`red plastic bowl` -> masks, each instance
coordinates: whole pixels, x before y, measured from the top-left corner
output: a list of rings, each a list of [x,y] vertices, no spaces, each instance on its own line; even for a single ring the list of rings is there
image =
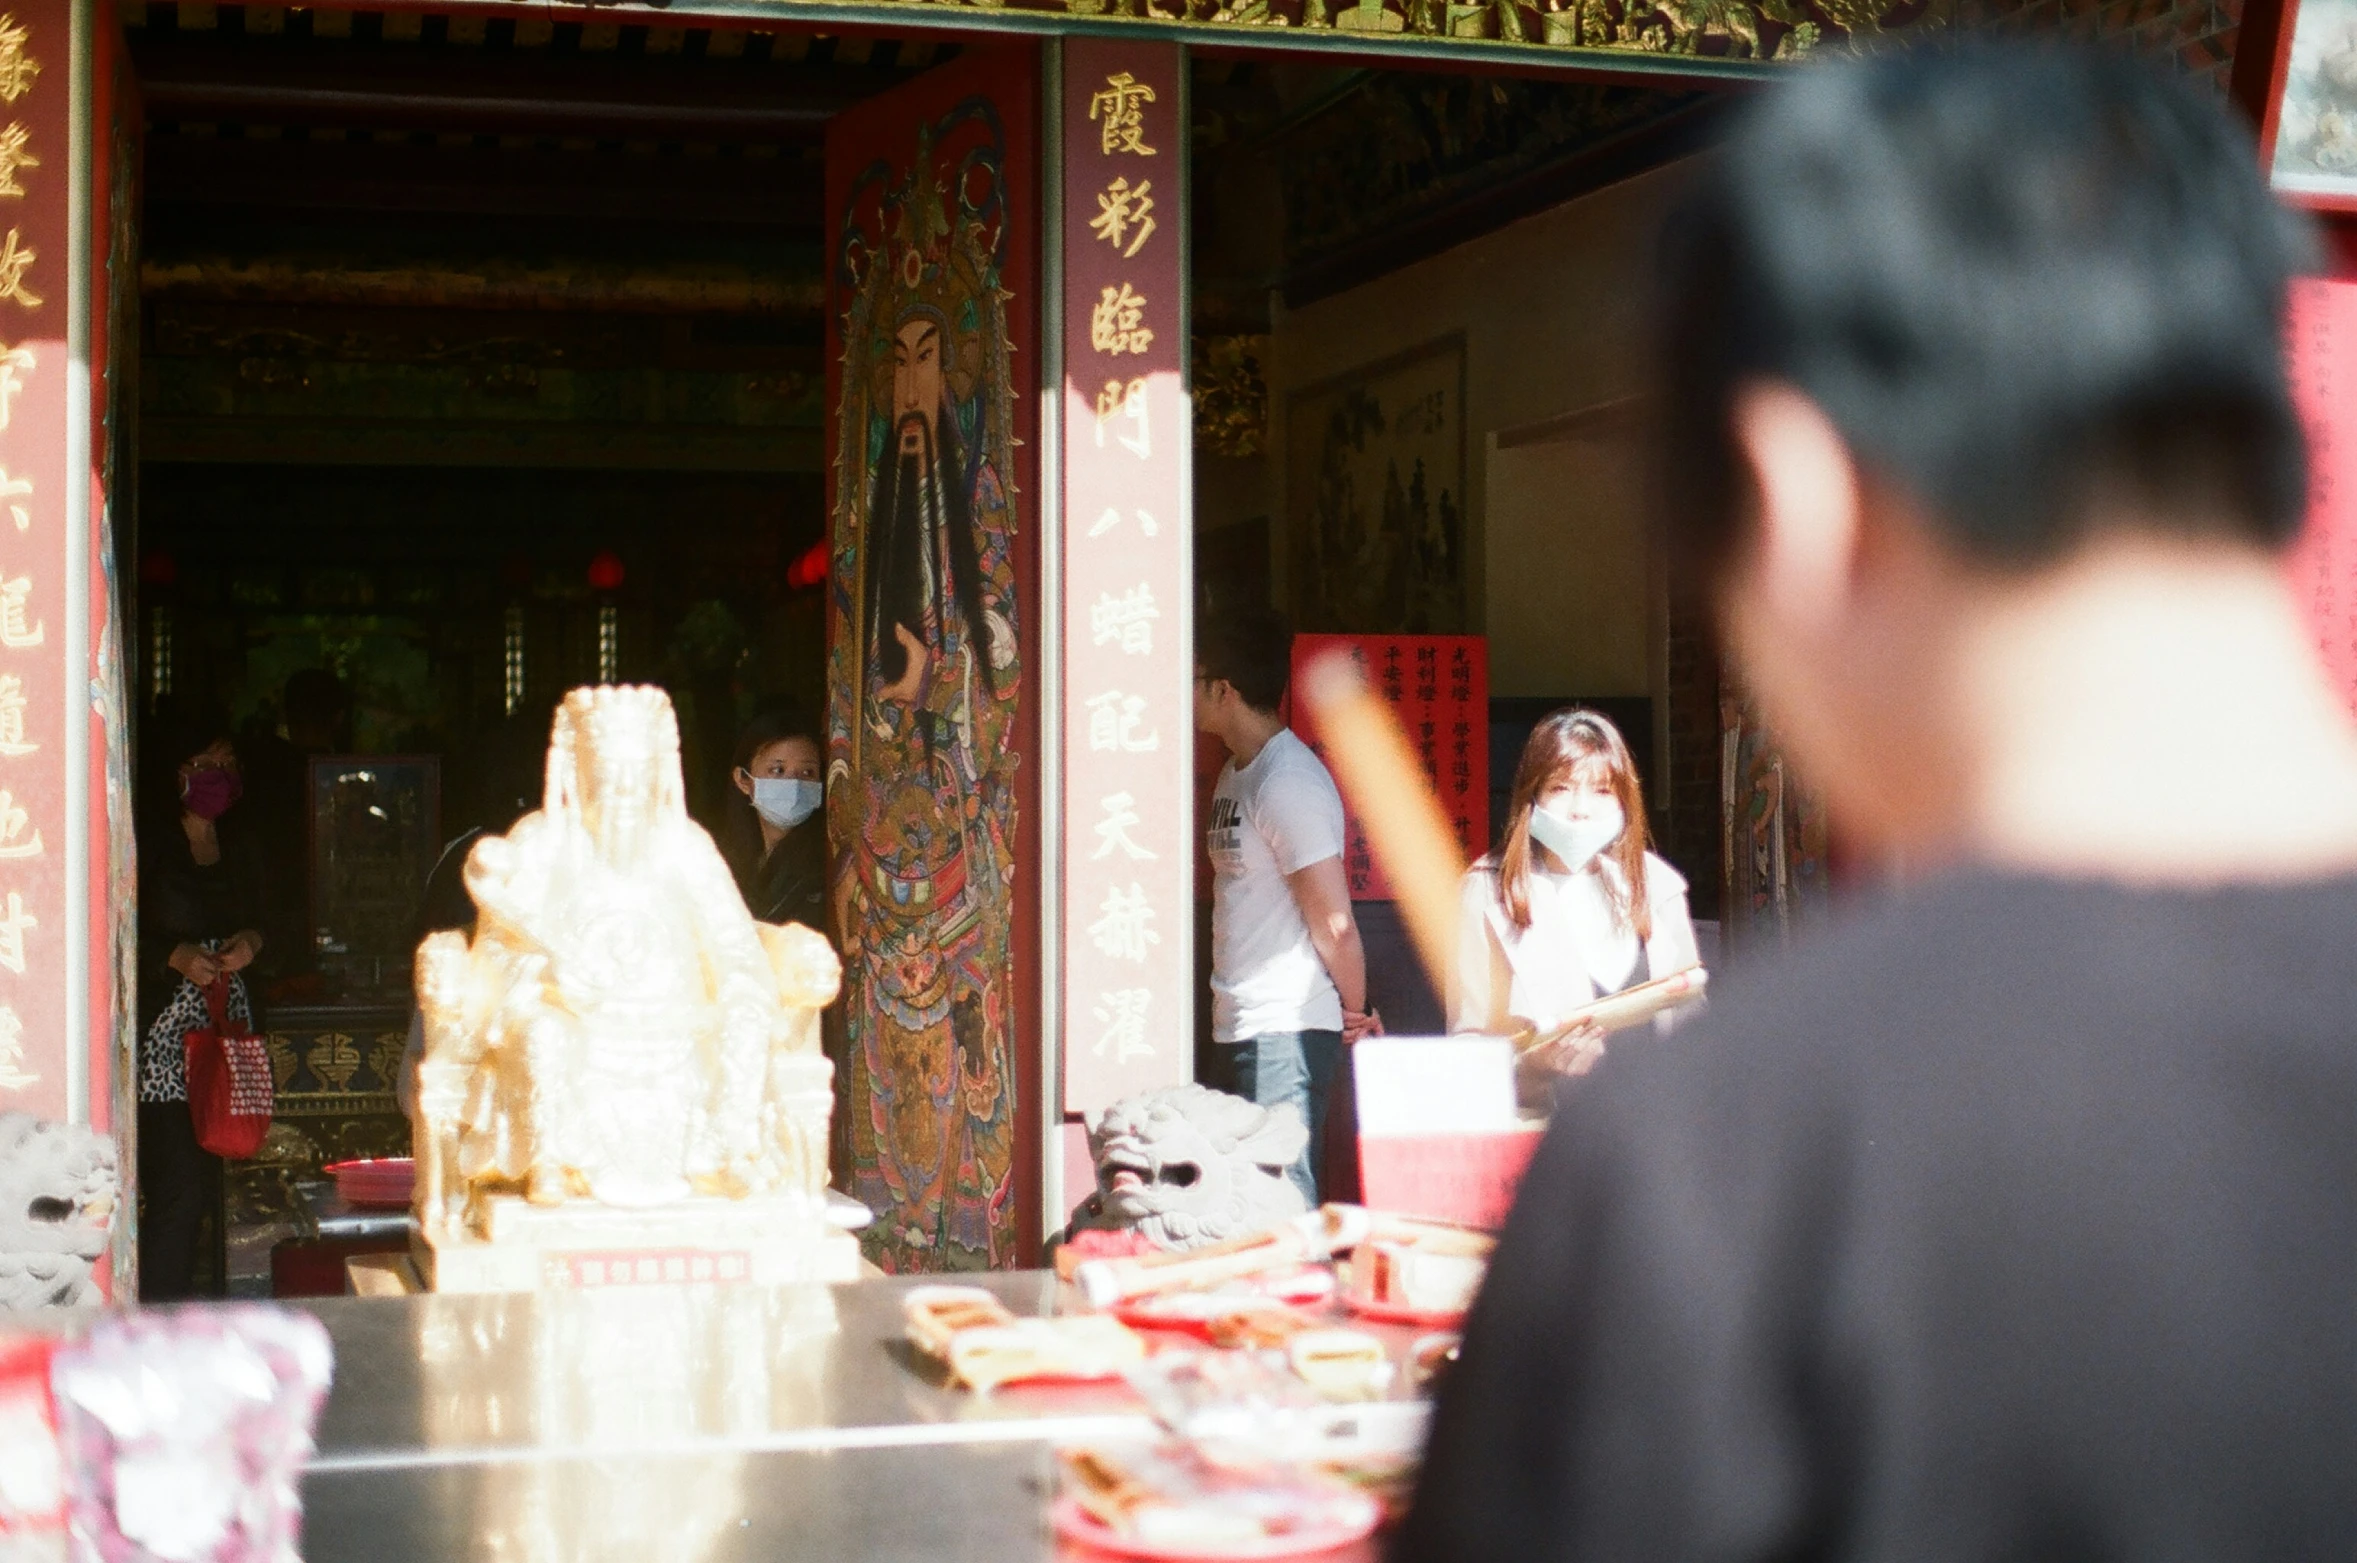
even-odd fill
[[[349,1160],[328,1165],[322,1169],[336,1178],[338,1195],[348,1204],[375,1206],[406,1206],[412,1203],[416,1166],[412,1157]]]

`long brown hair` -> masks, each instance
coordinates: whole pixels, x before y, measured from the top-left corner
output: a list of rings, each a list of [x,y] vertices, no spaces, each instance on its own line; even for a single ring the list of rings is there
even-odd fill
[[[1608,783],[1625,816],[1625,831],[1605,852],[1622,868],[1627,898],[1620,910],[1642,942],[1652,933],[1644,864],[1649,842],[1640,785],[1629,746],[1611,722],[1594,711],[1570,707],[1548,715],[1534,727],[1517,766],[1508,811],[1508,824],[1496,862],[1499,898],[1506,915],[1518,930],[1530,927],[1529,879],[1534,852],[1528,821],[1539,797],[1557,783],[1567,781],[1583,762],[1599,758],[1607,769]]]

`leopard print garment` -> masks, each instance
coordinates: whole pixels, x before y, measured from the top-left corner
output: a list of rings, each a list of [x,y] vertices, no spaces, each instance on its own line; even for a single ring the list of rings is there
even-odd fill
[[[204,990],[179,977],[174,995],[145,1033],[140,1050],[138,1100],[143,1103],[183,1101],[187,1100],[184,1033],[210,1025],[210,1018]],[[241,974],[229,974],[226,1011],[230,1021],[249,1030],[253,1025],[248,993]],[[227,941],[209,941],[202,947],[215,954]]]

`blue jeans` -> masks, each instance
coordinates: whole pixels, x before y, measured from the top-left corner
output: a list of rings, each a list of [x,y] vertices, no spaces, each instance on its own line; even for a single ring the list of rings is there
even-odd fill
[[[1303,1153],[1285,1172],[1312,1209],[1319,1205],[1317,1170],[1322,1160],[1325,1123],[1333,1080],[1343,1052],[1341,1032],[1328,1030],[1263,1034],[1219,1047],[1229,1062],[1230,1088],[1234,1094],[1268,1107],[1291,1103],[1311,1132]]]

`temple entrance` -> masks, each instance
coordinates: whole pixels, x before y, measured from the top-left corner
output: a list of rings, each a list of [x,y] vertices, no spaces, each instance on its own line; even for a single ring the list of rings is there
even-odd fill
[[[278,1121],[260,1157],[231,1166],[203,1280],[267,1291],[270,1249],[297,1230],[292,1185],[342,1157],[407,1152],[393,1089],[409,1018],[409,969],[427,877],[446,844],[472,827],[499,831],[535,802],[553,702],[589,682],[661,683],[679,712],[690,811],[723,841],[732,745],[748,713],[785,704],[822,724],[826,711],[822,143],[828,119],[955,52],[920,40],[187,4],[146,6],[129,35],[147,116],[137,213],[136,500],[120,533],[147,831],[173,826],[171,740],[193,712],[233,729],[246,787],[220,835],[258,865],[265,947],[252,981],[278,1078]]]
[[[140,282],[121,442],[136,466],[117,515],[131,686],[151,792],[183,758],[150,741],[192,708],[221,712],[245,761],[246,795],[227,818],[263,864],[267,957],[256,969],[282,1110],[264,1155],[233,1170],[215,1269],[260,1290],[270,1248],[293,1232],[291,1187],[332,1159],[400,1149],[408,1131],[393,1101],[424,882],[446,843],[532,804],[552,701],[582,682],[659,682],[678,708],[690,811],[723,837],[732,739],[755,707],[798,706],[828,744],[835,847],[863,853],[861,940],[951,956],[946,1000],[901,1006],[969,1057],[1038,1069],[1038,839],[1071,800],[1039,798],[1048,745],[1084,743],[1070,707],[1058,738],[1033,681],[1049,625],[1035,575],[1045,494],[1037,373],[1054,258],[1043,248],[1030,45],[892,37],[189,5],[146,5],[130,34],[146,129],[133,209]],[[1401,681],[1471,857],[1487,847],[1522,738],[1542,712],[1574,701],[1606,710],[1631,740],[1659,842],[1707,921],[1720,905],[1727,742],[1714,659],[1697,614],[1670,599],[1645,533],[1636,330],[1650,217],[1710,128],[1715,97],[1700,89],[1365,69],[1203,49],[1186,56],[1189,164],[1131,168],[1126,229],[1064,214],[1062,245],[1115,243],[1122,266],[1185,234],[1186,277],[1132,289],[1190,372],[1194,614],[1266,601],[1299,627],[1407,659],[1477,647],[1485,679]],[[990,1146],[959,1244],[1002,1262],[1000,1222],[1027,1244],[1062,1220],[1082,1102],[987,1068],[967,1083]],[[1443,1024],[1381,885],[1352,883],[1394,1030]],[[1003,899],[917,938],[903,908],[990,881]],[[871,527],[912,547],[873,576],[829,578]],[[911,682],[911,650],[987,670],[988,690]],[[927,572],[975,571],[978,596],[887,601]],[[856,1143],[839,1149],[896,1190],[919,1162]],[[1064,299],[1065,365],[1079,374],[1093,331]],[[1066,1175],[1023,1189],[1060,1118]],[[861,341],[827,341],[830,269]],[[963,516],[974,536],[924,541],[904,520]],[[857,479],[863,510],[831,503],[830,470]],[[1095,1030],[1062,1035],[1063,1058],[1112,1045]],[[920,1231],[900,1258],[928,1268],[941,1237]],[[1118,368],[1142,384],[1147,333]]]

